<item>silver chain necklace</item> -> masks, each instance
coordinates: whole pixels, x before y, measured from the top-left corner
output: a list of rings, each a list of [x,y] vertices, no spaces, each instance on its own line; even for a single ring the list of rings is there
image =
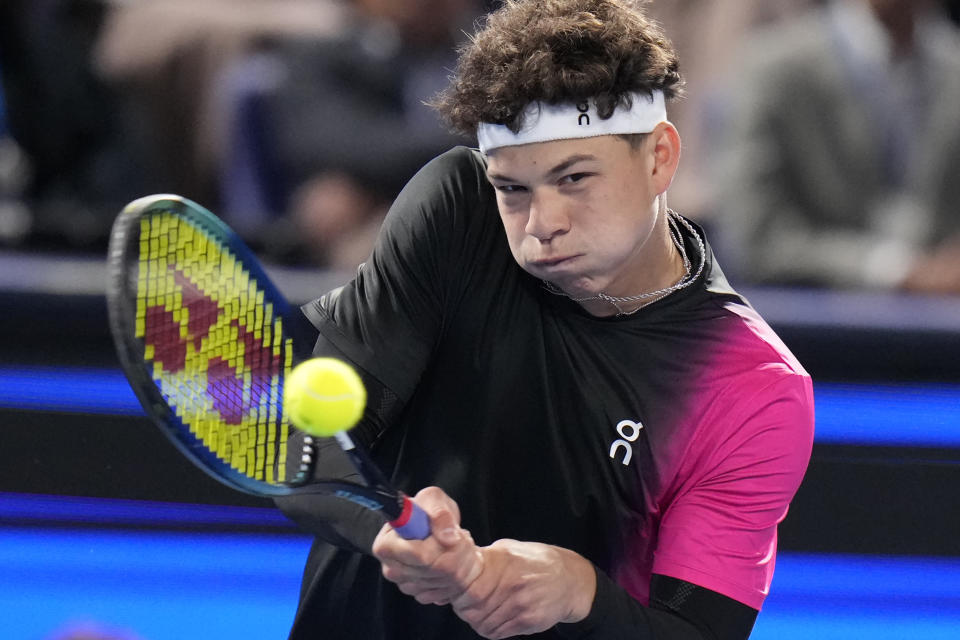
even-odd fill
[[[578,298],[571,296],[555,285],[545,280],[543,282],[546,290],[553,294],[567,297],[578,303],[596,300],[601,300],[610,304],[615,308],[617,317],[631,315],[648,305],[690,285],[701,275],[704,267],[706,251],[703,239],[688,221],[671,209],[667,209],[670,237],[681,255],[685,273],[677,282],[670,286],[653,291],[629,296],[612,296],[602,292],[592,296]],[[692,264],[687,254],[679,226],[681,223],[696,239],[700,255],[700,259],[696,272],[692,273]],[[626,312],[621,305],[629,304],[636,302],[643,302],[638,307]]]

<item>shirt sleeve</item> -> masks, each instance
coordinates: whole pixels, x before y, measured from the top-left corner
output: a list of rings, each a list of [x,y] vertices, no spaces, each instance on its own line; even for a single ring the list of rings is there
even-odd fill
[[[350,435],[369,448],[392,423],[415,389],[443,332],[445,311],[461,287],[463,264],[471,264],[476,228],[476,204],[490,198],[481,166],[466,148],[457,148],[433,160],[408,183],[389,212],[369,261],[361,267],[353,281],[302,307],[304,312],[320,333],[313,355],[334,356],[354,363],[368,390],[367,410]],[[276,505],[301,528],[337,546],[367,553],[382,521],[379,515],[348,502],[331,496],[309,493],[275,498]],[[315,455],[314,480],[360,480],[340,448],[321,440]],[[294,464],[303,445],[296,435],[288,447]]]
[[[774,381],[755,385],[760,388],[722,418],[727,424],[713,424],[698,433],[695,452],[684,461],[679,474],[680,484],[661,521],[653,568],[654,573],[680,579],[712,590],[759,610],[768,592],[775,565],[777,526],[783,519],[806,470],[812,447],[814,423],[812,385],[808,375],[792,372],[775,374]]]

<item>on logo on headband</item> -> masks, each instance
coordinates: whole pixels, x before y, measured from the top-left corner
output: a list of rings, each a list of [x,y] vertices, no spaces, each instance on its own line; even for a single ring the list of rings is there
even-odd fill
[[[589,108],[590,104],[586,102],[577,103],[576,107],[580,114],[577,121],[578,126],[584,124],[589,125],[590,123]]]

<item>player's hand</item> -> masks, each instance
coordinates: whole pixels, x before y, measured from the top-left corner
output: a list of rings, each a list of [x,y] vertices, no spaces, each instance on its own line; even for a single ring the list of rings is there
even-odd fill
[[[460,515],[458,505],[438,487],[428,487],[417,494],[412,500],[430,516],[431,534],[424,540],[407,540],[398,535],[389,525],[385,524],[373,542],[373,554],[381,561],[383,577],[395,583],[403,593],[413,596],[419,603],[445,605],[463,593],[482,571],[483,559],[469,532],[460,527]]]
[[[484,570],[465,592],[452,601],[454,612],[484,638],[497,639],[520,635],[527,635],[546,630],[561,622],[578,622],[589,614],[596,591],[596,574],[593,566],[589,561],[572,551],[558,547],[539,543],[503,539],[481,549]]]

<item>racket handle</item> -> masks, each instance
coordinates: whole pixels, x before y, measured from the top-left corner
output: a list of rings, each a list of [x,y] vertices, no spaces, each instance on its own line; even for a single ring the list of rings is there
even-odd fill
[[[430,523],[429,518],[425,512],[408,497],[403,495],[402,513],[397,518],[389,523],[401,537],[410,540],[422,540],[426,538],[430,535]]]

